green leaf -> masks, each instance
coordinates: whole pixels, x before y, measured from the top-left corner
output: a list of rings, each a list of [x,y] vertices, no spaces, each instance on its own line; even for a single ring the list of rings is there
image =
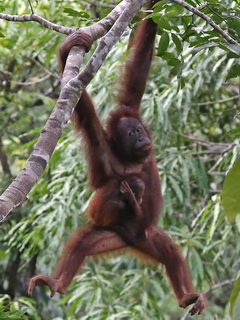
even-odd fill
[[[229,52],[227,55],[227,59],[230,59],[239,58],[239,55],[235,54],[237,53]]]
[[[198,277],[202,280],[204,277],[204,272],[203,267],[202,260],[200,256],[197,251],[196,251],[193,247],[191,251],[192,255],[192,266],[196,269],[195,272]]]
[[[162,8],[164,5],[165,7],[165,2],[161,1],[157,2],[153,5],[153,12],[158,12],[163,9]]]
[[[91,18],[90,17],[90,16],[87,12],[83,11],[77,11],[71,8],[64,8],[63,12],[68,13],[69,16],[75,16],[87,19]]]
[[[217,201],[214,207],[213,216],[212,214],[212,219],[209,229],[207,233],[207,238],[208,242],[211,240],[217,227],[217,224],[220,212],[220,203],[218,202]]]
[[[179,92],[179,90],[184,88],[185,86],[185,81],[184,77],[180,76],[178,78],[178,83],[177,92]]]
[[[161,18],[158,24],[161,28],[168,30],[171,30],[172,28],[168,21],[164,18]]]
[[[239,57],[240,55],[240,46],[235,44],[223,43],[225,44],[221,44],[221,46],[226,48],[232,52],[238,55]]]
[[[192,53],[192,55],[194,55],[201,51],[201,50],[212,47],[216,46],[216,44],[214,43],[207,43],[205,44],[204,44],[198,47],[193,48]]]
[[[240,76],[240,64],[234,64],[231,68],[226,78],[226,80]]]
[[[231,130],[228,132],[228,135],[230,135],[234,138],[232,139],[239,138],[240,138],[240,128],[235,128]]]
[[[163,32],[163,33],[159,42],[158,50],[158,54],[159,56],[163,55],[166,51],[168,47],[169,43],[169,36],[167,32]]]
[[[236,17],[237,18],[232,18],[232,17],[228,19],[228,25],[235,31],[239,34],[240,34],[240,19]]]
[[[173,33],[171,34],[172,40],[174,43],[177,49],[177,51],[179,54],[182,50],[182,42],[176,34]]]
[[[0,37],[5,37],[3,33],[0,32]]]
[[[192,24],[190,24],[186,29],[186,30],[182,38],[184,39],[182,40],[188,40],[190,36],[195,35],[195,32],[192,28]]]
[[[162,54],[162,58],[165,60],[169,61],[173,59],[176,59],[173,53],[169,52],[166,52]]]
[[[180,187],[179,186],[178,181],[176,180],[171,176],[169,176],[169,178],[171,185],[177,196],[180,202],[184,201],[183,200],[183,193]]]
[[[182,90],[185,86],[185,80],[183,76],[181,76],[180,79],[180,84]]]
[[[234,304],[233,315],[232,320],[239,320],[240,310],[240,293],[237,297],[235,305]]]
[[[235,309],[236,302],[238,302],[239,305],[240,303],[239,304],[240,292],[240,278],[239,278],[235,281],[233,290],[232,290],[229,302],[230,304],[230,315],[233,316]],[[235,319],[237,320],[237,318],[233,318]],[[240,313],[240,310],[239,311]]]
[[[179,66],[181,63],[182,62],[178,59],[174,57],[175,58],[169,59],[168,64],[171,66]]]
[[[235,162],[233,166],[228,173],[225,179],[223,186],[222,198],[222,202],[227,218],[232,221],[239,212],[240,214],[240,156]]]

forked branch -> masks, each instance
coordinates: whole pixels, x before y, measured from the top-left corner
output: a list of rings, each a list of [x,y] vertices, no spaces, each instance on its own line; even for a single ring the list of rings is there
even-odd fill
[[[71,114],[79,99],[83,90],[91,80],[101,66],[104,60],[114,44],[118,41],[120,37],[132,19],[143,5],[149,0],[124,0],[105,18],[89,27],[82,28],[81,30],[90,34],[94,40],[104,36],[86,67],[80,74],[75,70],[79,70],[85,50],[83,47],[79,48],[74,47],[70,52],[67,62],[62,82],[63,84],[59,98],[55,107],[44,127],[36,144],[32,153],[28,159],[24,168],[2,195],[0,198],[0,222],[3,222],[12,211],[26,200],[27,196],[43,172],[55,148],[64,127],[70,118]],[[36,21],[47,27],[59,32],[68,33],[72,32],[75,28],[67,28],[49,23],[33,14],[28,16],[21,16],[22,21]],[[12,16],[12,21],[16,21],[16,16]],[[3,18],[3,14],[0,14],[0,18]],[[7,15],[9,20],[11,16]],[[111,28],[110,32],[107,31]]]

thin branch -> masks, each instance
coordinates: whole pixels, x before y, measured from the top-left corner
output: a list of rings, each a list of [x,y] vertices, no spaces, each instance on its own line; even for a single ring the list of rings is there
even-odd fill
[[[220,103],[225,103],[229,101],[240,99],[240,95],[237,95],[226,99],[222,99],[214,101],[204,102],[195,104],[193,105],[202,106],[213,105],[218,103],[222,104]]]
[[[204,294],[207,295],[211,293],[212,291],[225,286],[233,284],[237,279],[229,279],[227,280],[226,280],[222,282],[215,284],[206,291],[205,292]]]
[[[217,168],[222,161],[222,157],[218,158],[214,165],[208,170],[208,174],[211,175],[216,175],[216,174],[220,175],[224,175],[227,173],[225,172],[216,172]],[[229,150],[233,148],[234,147],[230,148],[229,149]]]
[[[198,10],[202,10],[206,7],[207,7],[209,3],[207,2],[205,2],[205,3],[197,5],[196,9]]]
[[[42,25],[42,27],[50,29],[56,31],[60,33],[69,34],[74,30],[77,28],[71,28],[59,25],[51,22],[35,14],[16,15],[12,15],[1,13],[0,14],[0,19],[15,22],[27,22],[31,21],[36,22]]]
[[[209,288],[204,294],[207,295],[211,293],[212,291],[225,286],[230,285],[236,281],[236,279],[228,279],[230,280],[226,280],[220,283],[218,283]],[[189,318],[187,317],[190,317],[189,311],[185,311],[187,312],[185,313],[184,314],[179,320],[185,320]]]
[[[111,9],[115,8],[116,4],[108,3],[110,4],[105,4],[100,1],[87,0],[89,1],[84,1],[88,4],[89,4],[102,7],[103,8],[107,8]]]
[[[200,11],[196,8],[194,7],[182,0],[170,0],[173,2],[185,8],[189,11],[199,16],[200,17],[213,27],[215,31],[216,31],[220,34],[221,34],[224,39],[231,44],[233,44],[240,48],[240,44],[235,40],[225,31],[209,17],[205,14]]]
[[[57,78],[59,80],[61,79],[60,75],[56,73],[54,73],[49,70],[45,67],[38,61],[35,59],[31,59],[31,60],[48,74],[38,80],[32,81],[24,81],[26,82],[18,81],[11,81],[11,83],[18,85],[26,86],[29,85],[34,85],[41,82],[45,81],[47,79],[52,76],[53,77]],[[59,81],[58,82],[59,84]]]
[[[60,82],[59,78],[57,78],[49,89],[45,92],[44,93],[45,96],[50,96],[58,86],[59,86]]]
[[[11,172],[8,162],[7,156],[5,152],[3,147],[2,136],[0,136],[0,161],[2,168],[3,174],[6,175],[7,175],[11,176]]]
[[[181,134],[182,137],[186,138],[195,142],[196,144],[204,146],[208,148],[209,149],[213,149],[215,151],[219,151],[231,149],[232,147],[236,146],[236,143],[217,143],[208,141],[204,141],[196,138],[191,134]]]
[[[34,14],[33,8],[30,0],[28,0],[28,2],[30,6],[32,14]]]
[[[225,18],[219,14],[216,10],[213,9],[211,5],[210,6],[208,1],[207,3],[207,7],[212,13],[218,17],[223,21],[226,22],[226,18]]]
[[[89,27],[84,27],[80,29],[85,32],[90,33],[93,39],[96,40],[105,34],[111,27],[117,19],[122,11],[126,6],[129,0],[124,0],[116,6],[106,17],[99,21]],[[5,14],[0,12],[0,19],[15,22],[36,22],[42,25],[42,27],[50,29],[60,33],[67,34],[71,33],[78,28],[74,27],[67,27],[55,24],[36,14],[14,15]]]
[[[13,84],[25,86],[34,85],[38,83],[42,82],[51,77],[53,75],[48,74],[43,77],[37,80],[33,81],[28,81],[24,82],[18,81],[11,81]]]
[[[194,152],[190,154],[193,156],[197,156],[209,154],[209,155],[212,154],[223,154],[227,152],[235,147],[235,144],[228,144],[230,145],[225,147],[219,146],[213,147],[212,149],[210,148],[209,150],[205,150],[197,152]],[[210,170],[209,173],[211,172]]]
[[[56,79],[61,79],[60,75],[56,72],[56,73],[51,72],[51,71],[41,64],[37,59],[33,58],[32,61],[37,65],[48,74],[52,76],[58,78]]]

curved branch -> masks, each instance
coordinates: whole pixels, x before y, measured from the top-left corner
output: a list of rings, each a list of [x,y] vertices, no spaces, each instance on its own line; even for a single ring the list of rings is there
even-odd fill
[[[62,26],[51,22],[35,14],[16,15],[12,15],[1,13],[0,14],[0,19],[15,22],[27,22],[32,21],[36,22],[40,24],[45,28],[46,28],[62,33],[66,34],[70,34],[75,28],[71,28]]]
[[[104,36],[108,31],[116,22],[119,17],[128,5],[130,4],[131,0],[124,0],[116,6],[107,16],[98,22],[90,26],[81,28],[81,30],[91,35],[92,39],[94,41]],[[62,87],[71,79],[77,76],[85,51],[83,46],[80,50],[79,47],[75,47],[70,50],[67,60],[68,63],[66,64],[62,78]],[[145,0],[144,5],[149,0]],[[106,51],[107,53],[110,51]],[[103,60],[101,63],[102,64]]]
[[[119,17],[116,22],[107,34],[100,40],[97,48],[88,62],[86,66],[78,76],[79,81],[81,79],[84,86],[87,86],[93,77],[100,68],[108,53],[112,48],[114,44],[118,41],[120,37],[130,23],[132,19],[143,5],[148,1],[144,0],[140,1],[141,0],[137,1],[135,7],[129,4],[122,13]]]
[[[39,80],[31,81],[22,82],[20,81],[11,81],[13,84],[25,86],[34,85],[36,84],[44,81],[51,77],[51,76],[52,75],[48,74],[44,76],[43,77],[38,79]]]
[[[96,40],[105,34],[107,30],[109,30],[126,6],[129,0],[124,0],[116,6],[106,17],[90,26],[81,28],[81,30],[91,34],[93,40]],[[49,21],[42,17],[35,14],[16,15],[12,15],[0,13],[0,19],[15,22],[36,22],[40,24],[45,28],[47,28],[63,34],[69,34],[79,28],[75,27],[67,27],[56,24]]]
[[[240,44],[235,40],[225,31],[209,17],[205,14],[200,11],[196,8],[194,7],[182,0],[170,0],[173,2],[185,8],[189,11],[197,15],[207,22],[210,25],[214,28],[214,30],[221,34],[224,39],[231,44],[237,45],[239,49],[240,48]]]

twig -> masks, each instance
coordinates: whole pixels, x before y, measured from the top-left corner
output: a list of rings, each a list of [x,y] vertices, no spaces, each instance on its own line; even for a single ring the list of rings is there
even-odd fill
[[[222,162],[222,157],[221,157],[215,162],[216,163],[212,166],[213,167],[208,170],[208,174],[212,175],[216,175],[216,171],[215,171],[220,163]],[[218,172],[218,174],[221,174],[225,175],[225,172]],[[230,148],[227,150],[228,151],[234,147]]]
[[[15,22],[27,22],[31,21],[36,22],[42,25],[42,27],[50,29],[56,31],[60,33],[69,34],[74,30],[77,28],[71,28],[59,25],[51,22],[35,14],[15,15],[11,15],[3,13],[0,13],[0,19]]]
[[[30,6],[32,14],[34,14],[33,8],[30,0],[28,0],[28,2]]]
[[[54,73],[52,72],[44,66],[37,60],[34,58],[31,60],[37,65],[48,74],[52,76],[58,78],[56,79],[61,79],[60,75],[58,73]]]
[[[206,2],[202,4],[199,4],[196,8],[197,10],[201,10],[208,6],[209,4],[210,3]]]
[[[115,8],[116,4],[108,3],[110,4],[105,4],[99,1],[87,0],[89,1],[84,1],[87,2],[89,4],[90,4],[102,7],[103,8],[107,8],[111,9]]]
[[[237,280],[235,279],[229,279],[227,280],[226,280],[222,282],[216,284],[211,287],[206,291],[205,292],[204,294],[207,295],[211,293],[212,291],[221,287],[223,287],[231,284],[235,282]]]
[[[60,82],[59,78],[57,78],[49,89],[45,92],[44,93],[45,96],[49,96],[50,95],[54,92],[55,88],[57,88],[59,86]]]
[[[211,105],[219,103],[222,104],[220,103],[225,103],[229,101],[240,99],[240,95],[235,95],[237,96],[229,97],[231,98],[222,99],[214,101],[205,102],[194,104],[195,105],[202,106]]]
[[[2,167],[3,175],[7,175],[11,176],[11,172],[8,162],[7,155],[4,150],[2,139],[2,136],[0,136],[0,162]]]
[[[42,82],[49,78],[52,75],[48,74],[43,77],[37,80],[33,81],[24,82],[16,81],[10,81],[13,83],[17,85],[24,85],[22,86],[34,85],[38,83]]]
[[[125,7],[129,0],[124,0],[116,6],[106,17],[99,21],[89,27],[84,27],[80,29],[91,34],[93,40],[96,40],[109,30],[118,17]],[[42,27],[50,29],[60,33],[67,34],[71,33],[78,28],[74,27],[67,27],[56,24],[49,21],[42,17],[35,14],[16,15],[12,15],[0,13],[0,19],[15,22],[36,22],[42,25]],[[145,3],[148,1],[144,1]]]
[[[240,44],[235,40],[225,31],[209,17],[205,14],[200,11],[196,8],[194,7],[182,0],[170,0],[173,2],[185,8],[189,11],[199,16],[200,17],[213,27],[215,31],[216,31],[220,34],[221,34],[224,39],[231,44],[233,44],[240,48]]]
[[[181,134],[182,137],[186,138],[195,142],[196,144],[204,146],[208,148],[208,149],[212,149],[216,151],[218,150],[218,152],[224,150],[228,150],[237,145],[234,143],[217,143],[208,141],[204,141],[196,138],[192,135],[190,134]]]
[[[21,85],[25,86],[30,85],[34,85],[43,81],[47,79],[52,76],[58,79],[59,80],[61,79],[60,75],[56,73],[54,73],[49,70],[45,67],[38,61],[35,59],[30,59],[48,74],[38,80],[32,81],[24,81],[26,82],[18,81],[12,81],[10,82],[17,85]],[[59,84],[59,81],[58,82]]]
[[[220,283],[218,283],[209,288],[208,290],[204,292],[204,295],[208,295],[209,294],[214,290],[231,284],[235,282],[237,280],[235,279],[228,279],[230,280],[226,280]],[[186,320],[189,316],[189,311],[185,311],[187,312],[185,313],[184,314],[179,320]]]

